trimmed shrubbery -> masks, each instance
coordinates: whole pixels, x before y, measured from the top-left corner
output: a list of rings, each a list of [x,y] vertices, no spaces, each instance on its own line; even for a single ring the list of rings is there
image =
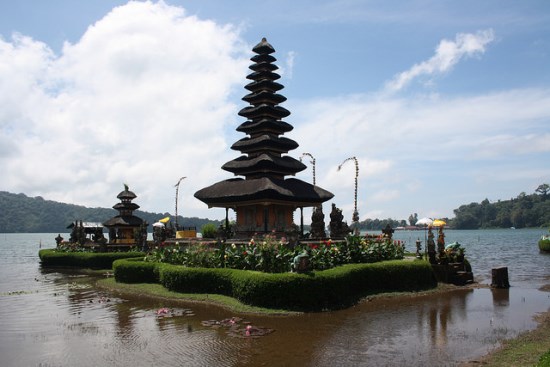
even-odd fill
[[[267,273],[229,269],[195,268],[127,259],[116,261],[113,266],[116,280],[122,282],[149,282],[157,280],[169,290],[185,293],[213,293],[231,296],[244,303],[267,308],[281,308],[292,310],[313,311],[346,307],[356,302],[362,297],[369,294],[388,291],[412,291],[433,288],[436,284],[430,264],[424,261],[389,261],[372,264],[350,264],[323,271],[318,271],[305,274],[290,273]]]
[[[43,266],[57,266],[78,267],[96,269],[112,269],[113,262],[116,260],[126,258],[139,257],[143,258],[146,254],[142,252],[114,252],[104,253],[82,252],[72,252],[58,251],[55,249],[43,249],[39,251],[39,257]]]
[[[159,270],[162,264],[156,264],[148,262],[143,262],[143,256],[138,258],[128,258],[115,260],[112,264],[112,268],[114,271],[115,280],[125,283],[155,283],[159,281]]]
[[[304,311],[313,311],[342,308],[352,305],[365,295],[382,292],[419,290],[431,288],[437,285],[430,263],[423,261],[403,261],[404,248],[400,242],[387,239],[350,236],[344,241],[321,241],[291,245],[283,239],[278,239],[270,234],[246,243],[204,242],[160,246],[147,255],[140,252],[109,253],[65,252],[53,249],[39,251],[42,264],[48,266],[74,266],[90,268],[113,269],[116,281],[126,283],[159,283],[169,290],[184,293],[218,294],[232,297],[246,304],[265,308]],[[304,273],[291,272],[293,264],[304,256],[309,260],[309,267],[296,269],[309,270]]]
[[[541,251],[550,252],[550,237],[546,236],[545,236],[539,240],[538,244],[539,248]]]
[[[346,240],[336,241],[329,240],[313,242],[306,242],[295,245],[290,244],[283,238],[279,239],[269,233],[260,238],[252,238],[248,243],[214,242],[207,242],[188,244],[161,246],[154,249],[147,259],[152,261],[192,267],[221,268],[227,268],[258,271],[272,273],[284,273],[292,270],[293,259],[299,255],[307,254],[311,270],[325,270],[346,264],[359,263],[371,263],[387,260],[402,259],[404,255],[404,248],[401,242],[382,237],[378,238],[371,238],[356,236],[348,236]]]

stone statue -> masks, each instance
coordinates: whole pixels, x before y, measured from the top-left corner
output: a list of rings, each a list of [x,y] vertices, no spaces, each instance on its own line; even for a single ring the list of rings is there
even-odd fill
[[[332,239],[345,238],[351,231],[347,223],[343,221],[343,217],[342,210],[336,207],[336,206],[333,202],[332,206],[332,210],[330,216],[331,220],[329,225],[330,227],[330,235]]]
[[[61,244],[64,238],[59,234],[58,235],[55,239],[57,247],[58,246]]]
[[[311,231],[311,238],[326,238],[325,225],[324,218],[325,216],[322,209],[321,205],[315,208],[312,214]]]
[[[305,252],[298,255],[293,259],[292,268],[294,272],[300,273],[304,273],[310,271],[310,263],[309,256]]]
[[[394,230],[391,226],[390,224],[387,224],[385,228],[381,231],[384,233],[384,237],[385,237],[390,240],[391,240],[394,232]]]
[[[440,227],[439,228],[438,238],[437,242],[438,254],[440,259],[444,259],[445,257],[445,240],[444,238],[445,236],[443,232],[443,226],[442,226]]]

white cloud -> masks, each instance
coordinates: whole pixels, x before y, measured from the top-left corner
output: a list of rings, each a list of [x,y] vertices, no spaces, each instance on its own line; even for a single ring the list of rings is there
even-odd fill
[[[0,40],[0,169],[5,172],[0,189],[90,206],[112,206],[125,181],[138,196],[136,202],[146,211],[173,212],[175,190],[174,185],[181,176],[186,176],[179,189],[179,214],[222,219],[225,211],[209,209],[192,196],[196,190],[232,176],[219,168],[226,162],[239,156],[228,147],[243,136],[234,130],[242,120],[236,115],[242,104],[252,45],[244,44],[238,28],[187,15],[184,9],[162,3],[132,2],[115,9],[89,28],[78,42],[65,44],[60,55],[56,55],[44,44],[16,33],[11,40]],[[434,56],[397,76],[380,93],[331,96],[316,100],[316,91],[308,92],[309,100],[292,100],[284,104],[293,113],[288,119],[295,129],[286,135],[301,145],[289,154],[296,158],[308,151],[316,157],[316,184],[336,194],[332,202],[344,210],[345,220],[350,221],[354,202],[354,164],[347,162],[339,172],[337,168],[347,157],[356,156],[359,163],[357,203],[361,219],[369,217],[406,219],[411,213],[434,217],[452,215],[452,208],[471,200],[484,199],[470,196],[484,190],[491,196],[495,188],[517,176],[517,183],[524,177],[532,187],[548,180],[548,170],[544,169],[549,152],[550,88],[524,88],[460,96],[428,95],[402,96],[386,92],[401,90],[418,78],[449,72],[462,59],[482,54],[495,35],[489,30],[471,34],[460,34],[452,41],[444,40],[439,45]],[[292,77],[295,53],[289,53],[283,63],[285,78]],[[308,169],[296,176],[311,183],[311,166],[307,163]],[[331,207],[328,202],[325,207],[326,216]]]
[[[444,39],[439,44],[434,55],[429,60],[416,64],[409,69],[396,75],[385,87],[386,92],[396,92],[403,89],[415,79],[421,76],[430,76],[445,73],[451,70],[455,64],[459,62],[462,58],[475,56],[484,53],[488,44],[494,40],[494,33],[492,29],[480,31],[474,34],[468,33],[461,33],[457,34],[454,41]]]
[[[294,63],[295,61],[296,53],[293,51],[289,51],[286,56],[284,69],[281,69],[281,75],[290,80],[293,76]]]
[[[429,98],[417,96],[406,99],[387,96],[366,95],[317,100],[297,104],[294,119],[300,122],[289,135],[300,143],[299,153],[306,151],[316,157],[318,185],[334,193],[336,197],[331,201],[343,208],[345,217],[349,220],[353,211],[354,165],[348,162],[338,173],[337,167],[345,158],[356,155],[360,165],[358,189],[359,212],[364,220],[364,213],[377,213],[384,218],[401,213],[398,218],[407,218],[410,213],[417,212],[422,215],[443,216],[452,215],[452,211],[440,212],[445,200],[450,200],[455,193],[474,192],[467,185],[478,183],[488,196],[492,191],[489,187],[499,187],[504,181],[501,177],[525,170],[538,173],[539,182],[548,182],[547,170],[533,169],[532,165],[544,164],[550,150],[550,137],[547,126],[550,119],[550,89],[520,89],[481,95]],[[520,160],[521,166],[511,169],[508,162]],[[491,183],[479,182],[480,170]],[[309,169],[299,177],[310,181]],[[444,204],[457,207],[465,202],[457,200],[456,204]],[[538,181],[529,175],[528,179]]]
[[[250,47],[242,43],[237,28],[186,15],[183,9],[162,3],[132,2],[116,8],[87,30],[76,44],[65,44],[61,55],[55,55],[46,45],[17,34],[10,41],[0,40],[0,89],[0,124],[2,140],[0,169],[11,174],[4,176],[2,189],[91,206],[113,206],[124,181],[139,195],[136,202],[147,211],[172,211],[174,199],[174,184],[181,175],[190,176],[180,189],[182,206],[206,206],[192,198],[193,192],[225,176],[219,166],[233,158],[223,135],[225,127],[234,123],[238,107],[229,98],[234,89],[242,86],[247,67]]]

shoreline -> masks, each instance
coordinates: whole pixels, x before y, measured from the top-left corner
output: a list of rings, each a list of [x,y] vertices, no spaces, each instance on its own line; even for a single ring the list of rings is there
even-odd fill
[[[176,303],[199,304],[214,306],[233,312],[241,314],[275,316],[286,316],[299,315],[304,313],[294,311],[275,309],[271,309],[247,305],[231,297],[217,294],[207,294],[181,293],[170,291],[159,284],[153,283],[140,283],[132,284],[116,282],[113,276],[108,278],[99,280],[95,283],[97,288],[105,290],[131,298],[136,297],[143,297]]]
[[[513,338],[500,341],[500,345],[483,356],[459,364],[460,367],[484,366],[489,367],[516,367],[521,366],[532,367],[536,367],[542,355],[550,351],[550,311],[546,311],[533,316],[537,324],[535,329],[523,332]]]
[[[106,273],[107,277],[96,281],[95,283],[98,288],[129,297],[144,297],[178,303],[201,304],[205,304],[222,308],[226,310],[242,314],[251,314],[269,316],[293,316],[306,314],[307,312],[294,311],[282,309],[273,309],[248,305],[243,303],[232,297],[218,294],[180,293],[168,290],[161,285],[156,283],[118,283],[110,273]],[[366,295],[360,299],[357,303],[358,304],[391,298],[408,298],[428,296],[433,294],[479,288],[487,288],[490,286],[477,283],[473,283],[462,286],[458,286],[450,284],[439,283],[435,288],[421,291],[384,292]]]
[[[513,338],[499,341],[500,345],[481,356],[467,361],[459,362],[458,366],[463,367],[485,366],[489,367],[520,366],[535,366],[542,355],[550,350],[550,311],[538,313],[534,318],[537,323],[535,329],[523,332]],[[285,310],[277,310],[257,307],[246,305],[231,297],[212,294],[185,294],[169,291],[159,284],[132,284],[118,283],[111,277],[96,281],[96,287],[127,297],[145,297],[153,299],[165,300],[169,302],[192,304],[204,304],[222,308],[229,311],[245,315],[262,315],[272,317],[286,317],[300,315],[305,313]],[[358,303],[373,302],[390,298],[412,298],[428,296],[437,293],[442,293],[479,288],[490,288],[488,284],[473,283],[465,286],[461,286],[439,283],[436,288],[417,292],[395,292],[374,294],[363,297]],[[550,283],[538,289],[544,292],[550,292]]]

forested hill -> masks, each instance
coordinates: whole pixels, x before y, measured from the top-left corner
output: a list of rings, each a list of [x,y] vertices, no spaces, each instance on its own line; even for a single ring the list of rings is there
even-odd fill
[[[70,231],[66,227],[75,220],[79,220],[102,223],[118,214],[117,210],[105,208],[89,208],[82,206],[46,200],[41,197],[28,197],[24,194],[16,194],[0,191],[0,233],[66,233]],[[219,226],[220,221],[197,218],[183,218],[179,215],[178,224],[182,226],[196,226],[199,230],[205,223],[214,223]],[[137,210],[134,214],[151,224],[169,215],[168,213],[150,213]]]
[[[65,233],[69,231],[66,227],[73,221],[78,220],[97,222],[103,222],[118,214],[114,209],[102,208],[89,208],[82,206],[46,200],[41,197],[28,197],[24,194],[16,194],[0,191],[0,233]],[[471,203],[454,210],[455,218],[448,220],[448,225],[453,228],[458,229],[546,227],[550,227],[550,187],[547,183],[538,187],[534,194],[521,193],[515,198],[493,202],[486,199],[479,203]],[[406,220],[374,220],[368,219],[359,223],[361,229],[376,230],[383,228],[388,224],[393,227],[407,225]],[[218,227],[220,221],[194,217],[190,218],[178,216],[178,224],[182,226],[194,226],[200,229],[205,223],[215,223]],[[168,213],[150,213],[137,210],[135,214],[151,224],[168,215]]]
[[[524,191],[515,198],[490,203],[487,198],[480,203],[472,203],[467,205],[463,205],[454,210],[455,217],[452,221],[453,228],[459,229],[502,228],[550,227],[550,186],[547,184],[542,184],[536,189],[534,194],[527,195]]]

